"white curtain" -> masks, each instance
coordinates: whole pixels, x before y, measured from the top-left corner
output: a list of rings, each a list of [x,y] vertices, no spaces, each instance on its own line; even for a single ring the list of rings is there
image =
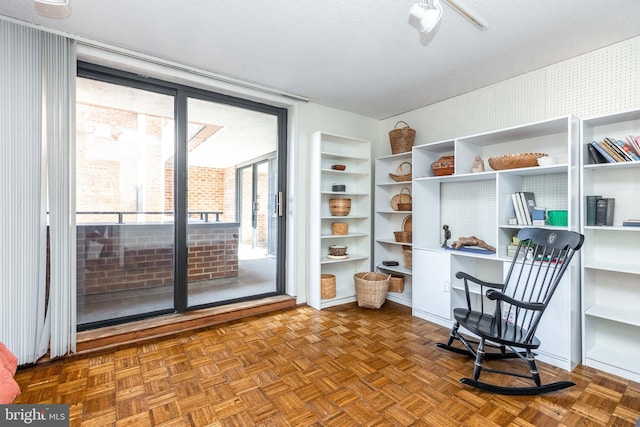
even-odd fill
[[[75,206],[73,183],[74,172],[73,113],[75,77],[75,44],[68,39],[4,20],[0,20],[0,237],[0,340],[15,353],[21,364],[34,362],[51,347],[51,358],[75,351],[76,276],[75,265]],[[47,236],[47,213],[49,209],[50,259],[48,305],[46,284]]]

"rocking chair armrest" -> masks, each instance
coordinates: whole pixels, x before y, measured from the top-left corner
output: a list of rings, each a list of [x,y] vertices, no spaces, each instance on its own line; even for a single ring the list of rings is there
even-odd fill
[[[502,289],[504,288],[504,284],[500,283],[497,283],[487,282],[470,275],[464,272],[460,271],[456,273],[455,277],[459,279],[464,279],[478,284],[482,286],[486,286],[491,288]]]
[[[491,289],[486,292],[487,299],[494,300],[504,301],[515,306],[527,309],[542,311],[546,308],[545,304],[539,303],[531,303],[525,302],[518,300],[512,298],[499,291],[493,290],[495,289]]]

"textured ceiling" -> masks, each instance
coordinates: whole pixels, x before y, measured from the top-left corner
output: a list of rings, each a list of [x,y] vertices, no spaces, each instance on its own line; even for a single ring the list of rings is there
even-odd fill
[[[381,119],[424,106],[639,35],[640,0],[545,0],[537,1],[497,0],[458,0],[490,25],[482,32],[445,3],[443,18],[435,31],[426,35],[420,33],[408,15],[412,0],[342,0],[215,0],[71,0],[72,12],[68,18],[55,19],[38,16],[31,0],[1,0],[0,14],[83,38],[101,42],[308,98],[312,102]]]

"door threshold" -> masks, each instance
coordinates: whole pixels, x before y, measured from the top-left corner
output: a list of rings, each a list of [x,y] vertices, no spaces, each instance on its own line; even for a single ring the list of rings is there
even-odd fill
[[[166,315],[148,319],[86,331],[77,333],[76,355],[94,352],[170,335],[190,330],[208,327],[213,325],[280,310],[290,309],[296,307],[296,298],[288,295],[280,295],[235,303],[222,306]]]

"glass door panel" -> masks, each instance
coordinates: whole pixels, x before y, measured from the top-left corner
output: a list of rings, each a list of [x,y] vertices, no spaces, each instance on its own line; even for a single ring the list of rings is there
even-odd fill
[[[98,324],[102,325],[174,311],[174,243],[173,164],[175,132],[174,117],[174,96],[119,84],[77,77],[76,124],[77,292],[77,321],[79,329],[86,329]]]
[[[187,283],[187,302],[189,307],[216,304],[276,293],[276,254],[268,254],[269,237],[267,222],[269,201],[274,199],[269,186],[270,173],[267,158],[274,157],[278,147],[278,121],[276,116],[203,99],[187,98],[188,128],[187,155],[187,209],[189,217],[187,225],[187,258],[188,262]]]

